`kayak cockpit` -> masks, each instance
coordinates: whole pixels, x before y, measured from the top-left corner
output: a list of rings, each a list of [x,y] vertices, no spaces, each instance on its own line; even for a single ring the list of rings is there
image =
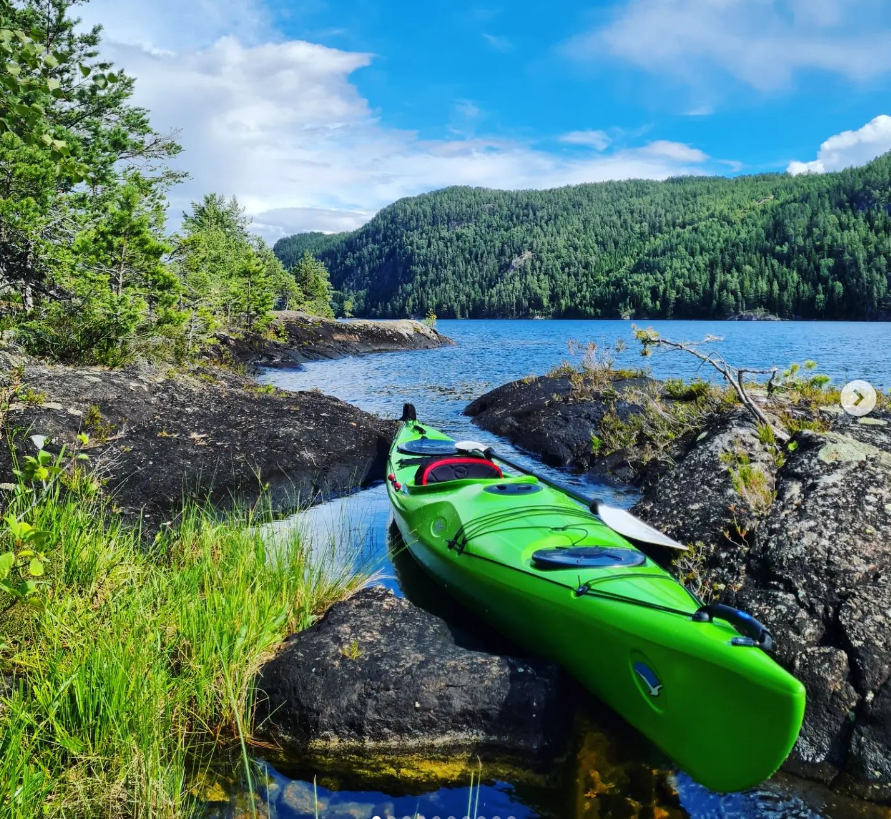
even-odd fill
[[[431,459],[425,463],[418,466],[413,483],[421,486],[458,480],[471,479],[479,480],[490,479],[499,480],[503,478],[503,472],[495,463],[488,459],[469,456],[450,456]]]

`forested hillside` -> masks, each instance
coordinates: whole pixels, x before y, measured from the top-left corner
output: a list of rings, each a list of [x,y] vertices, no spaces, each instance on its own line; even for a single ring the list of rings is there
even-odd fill
[[[718,317],[758,307],[785,317],[859,319],[888,316],[891,249],[891,154],[862,167],[825,175],[767,175],[733,178],[676,178],[664,182],[632,181],[582,185],[553,190],[515,192],[457,187],[397,201],[356,232],[329,237],[327,247],[299,236],[281,240],[274,248],[278,256],[310,247],[328,267],[340,300],[349,302],[357,315],[386,316],[424,315],[429,309],[443,317],[517,317],[534,315],[558,317]]]
[[[289,269],[299,262],[308,253],[316,257],[322,252],[332,247],[349,234],[345,233],[327,234],[316,231],[292,235],[276,242],[274,248],[276,255],[285,267]]]

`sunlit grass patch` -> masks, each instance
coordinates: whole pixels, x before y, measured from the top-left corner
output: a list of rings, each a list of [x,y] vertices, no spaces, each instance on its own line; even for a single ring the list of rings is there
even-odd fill
[[[323,549],[311,548],[296,531],[269,539],[261,525],[272,518],[266,509],[220,513],[189,505],[175,523],[147,546],[138,529],[124,524],[101,501],[58,488],[42,498],[25,516],[36,529],[46,533],[46,573],[34,607],[7,596],[0,600],[0,671],[16,680],[0,697],[0,811],[4,817],[179,817],[196,815],[201,803],[189,794],[189,783],[221,745],[241,746],[247,759],[256,671],[285,635],[309,626],[325,609],[365,584],[370,572]],[[9,511],[15,516],[24,511],[27,495],[13,497]],[[0,554],[10,545],[0,541]]]

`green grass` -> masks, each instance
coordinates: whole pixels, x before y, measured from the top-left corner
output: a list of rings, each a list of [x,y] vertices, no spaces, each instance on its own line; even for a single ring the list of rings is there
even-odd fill
[[[247,760],[255,673],[284,635],[305,628],[330,605],[366,583],[368,572],[338,567],[349,563],[304,546],[296,535],[277,541],[273,549],[257,525],[268,519],[267,513],[234,512],[223,518],[197,507],[187,507],[178,524],[147,547],[136,529],[125,525],[100,502],[59,491],[50,492],[27,516],[29,522],[48,533],[46,585],[41,588],[42,610],[0,598],[0,672],[16,675],[21,682],[15,694],[0,694],[0,815],[5,819],[41,817],[180,817],[196,815],[200,807],[189,793],[190,784],[222,744],[235,748]]]

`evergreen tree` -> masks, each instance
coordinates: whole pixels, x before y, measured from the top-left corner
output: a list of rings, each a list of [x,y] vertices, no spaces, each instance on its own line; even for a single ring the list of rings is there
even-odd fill
[[[331,305],[332,292],[327,269],[324,264],[314,257],[309,251],[305,251],[303,256],[293,268],[291,272],[302,295],[303,300],[301,306],[306,311],[313,314],[325,316],[333,316]]]

